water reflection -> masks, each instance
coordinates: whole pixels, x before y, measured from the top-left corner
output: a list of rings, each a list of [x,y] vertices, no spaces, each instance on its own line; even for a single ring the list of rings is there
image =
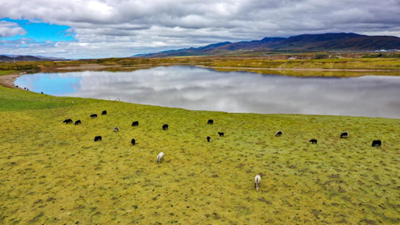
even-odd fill
[[[129,72],[78,72],[28,75],[20,77],[15,84],[32,90],[58,96],[74,96],[104,99],[120,99],[127,102],[183,108],[195,110],[205,110],[235,112],[271,113],[342,115],[400,118],[400,77],[368,76],[356,78],[303,78],[257,74],[244,72],[219,72],[202,68],[173,66],[175,67],[160,67]]]

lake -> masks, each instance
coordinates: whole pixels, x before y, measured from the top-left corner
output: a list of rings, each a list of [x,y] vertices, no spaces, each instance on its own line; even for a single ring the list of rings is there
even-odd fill
[[[70,96],[90,98],[118,100],[135,103],[182,108],[193,110],[203,110],[248,113],[279,114],[304,114],[360,116],[394,118],[400,118],[400,77],[384,76],[365,76],[353,78],[330,78],[314,77],[304,78],[274,75],[264,75],[247,72],[220,72],[205,68],[182,66],[172,66],[138,70],[130,72],[89,71],[81,72],[55,73],[41,73],[21,76],[16,80],[15,84],[21,87],[27,87],[32,91],[45,93],[56,96]]]

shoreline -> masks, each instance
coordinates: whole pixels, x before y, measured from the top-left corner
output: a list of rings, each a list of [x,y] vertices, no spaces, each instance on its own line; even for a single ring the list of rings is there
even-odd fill
[[[17,73],[6,75],[0,76],[0,85],[7,88],[16,89],[21,89],[17,87],[16,88],[15,83],[16,79],[26,73],[24,72],[17,72]]]
[[[310,71],[331,72],[400,72],[400,70],[392,70],[364,69],[336,69],[316,68],[261,68],[263,67],[258,68],[254,67],[217,67],[211,66],[195,65],[198,67],[214,69],[218,69],[241,70],[261,70],[282,71]]]
[[[380,69],[382,70],[374,69],[337,69],[315,68],[265,68],[259,67],[261,68],[251,67],[219,67],[200,65],[190,65],[201,68],[216,69],[224,69],[241,71],[244,70],[254,70],[277,71],[299,71],[332,72],[400,72],[400,70],[386,70]],[[98,64],[82,64],[78,66],[61,67],[53,68],[52,71],[60,71],[64,70],[71,71],[76,71],[93,70],[97,71],[109,68],[125,68],[120,65],[115,65],[111,66]],[[18,77],[22,76],[26,72],[17,72],[12,74],[0,76],[0,85],[7,88],[16,89],[20,89],[15,86],[15,82]],[[178,64],[171,64],[167,65],[157,65],[160,66],[181,66]],[[139,69],[142,67],[128,67],[131,68]],[[147,66],[142,68],[148,68]]]

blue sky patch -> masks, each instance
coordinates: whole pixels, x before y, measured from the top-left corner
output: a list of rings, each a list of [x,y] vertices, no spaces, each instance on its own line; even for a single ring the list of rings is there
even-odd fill
[[[70,27],[65,25],[61,25],[45,23],[40,21],[20,20],[15,20],[7,18],[2,18],[0,21],[4,21],[16,23],[28,32],[24,35],[17,35],[12,37],[2,38],[0,39],[5,40],[17,40],[22,38],[31,39],[37,42],[41,42],[50,41],[54,42],[65,41],[75,41],[75,33],[67,31]]]

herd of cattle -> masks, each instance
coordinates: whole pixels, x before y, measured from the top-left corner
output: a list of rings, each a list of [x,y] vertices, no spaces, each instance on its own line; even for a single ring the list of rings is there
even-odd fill
[[[259,185],[261,180],[261,176],[256,174],[255,179],[255,187],[258,192],[259,189]],[[381,140],[373,140],[372,145],[372,147],[380,147],[382,143],[381,144]],[[164,154],[165,153],[161,152],[157,155],[157,163],[161,163],[162,157],[163,159]],[[347,138],[349,137],[349,133],[347,132],[342,132],[340,136],[340,138]],[[72,119],[66,119],[62,122],[67,124],[71,124],[74,123]],[[102,137],[100,136],[95,136],[94,140],[95,142],[100,141],[102,141]],[[274,136],[279,137],[283,135],[283,131],[278,131]],[[317,139],[312,139],[308,142],[311,142],[311,144],[317,144]],[[134,121],[131,126],[139,126],[139,122],[138,121]],[[162,127],[163,130],[168,130],[168,124],[164,124]],[[207,124],[211,125],[215,122],[211,119],[209,120],[208,120]],[[76,125],[80,125],[81,124],[81,120],[77,120],[74,124]],[[91,113],[90,118],[97,118],[97,114],[92,114]],[[224,132],[218,132],[218,136],[222,137],[224,136]],[[119,131],[119,127],[115,127],[112,131],[117,132]],[[135,139],[132,139],[131,142],[132,145],[135,145],[136,143]],[[100,114],[103,115],[107,115],[107,111],[105,110]],[[210,142],[211,138],[211,137],[207,136],[207,142]]]

